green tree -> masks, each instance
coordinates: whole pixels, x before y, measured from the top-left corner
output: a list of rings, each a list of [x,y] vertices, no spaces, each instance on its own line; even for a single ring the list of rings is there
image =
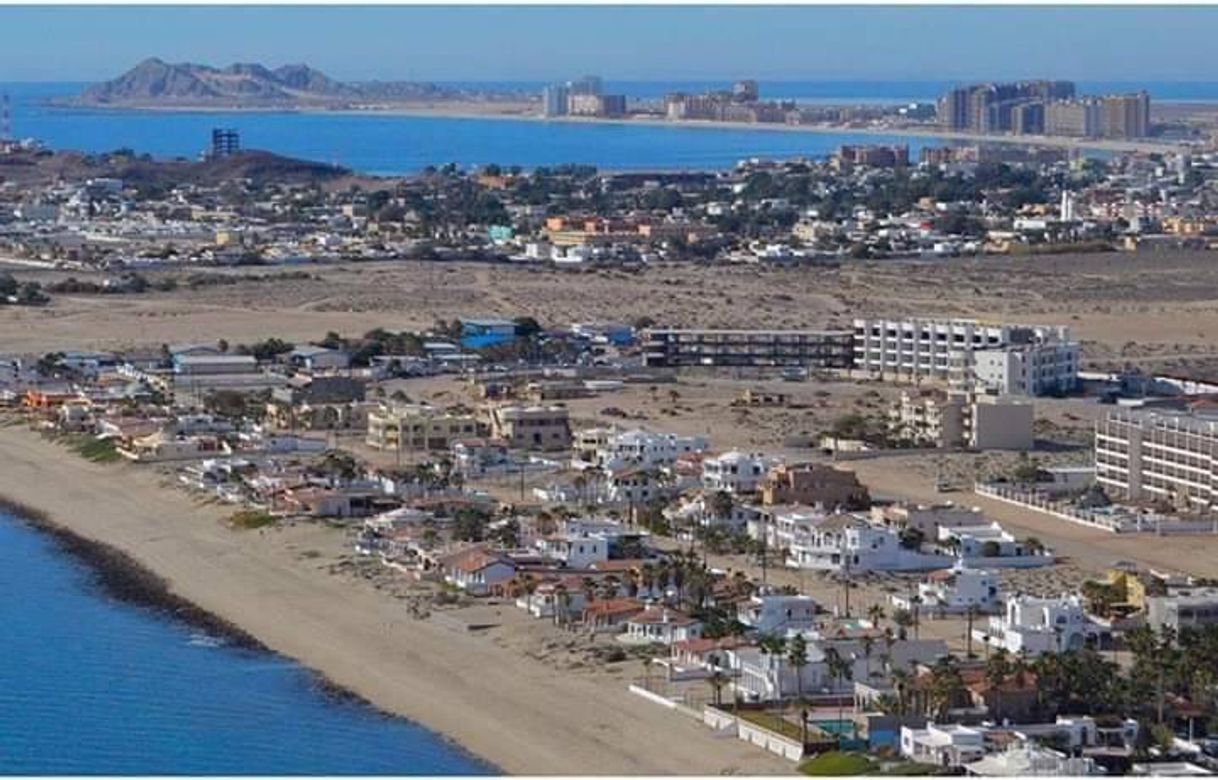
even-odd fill
[[[802,700],[803,696],[802,689],[802,673],[809,663],[806,641],[802,634],[797,634],[788,642],[787,653],[787,662],[795,672],[796,682],[797,698]]]

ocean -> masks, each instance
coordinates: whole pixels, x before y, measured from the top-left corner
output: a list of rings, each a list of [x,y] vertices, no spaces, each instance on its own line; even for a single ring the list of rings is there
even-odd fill
[[[496,770],[420,726],[384,716],[367,707],[323,693],[307,670],[287,659],[263,652],[239,649],[144,608],[118,602],[97,591],[89,568],[61,552],[53,540],[0,512],[0,768],[0,775],[486,775]]]
[[[86,85],[76,83],[0,83],[0,88],[11,95],[13,132],[18,138],[35,137],[53,148],[100,152],[126,148],[160,157],[195,157],[207,146],[213,127],[233,127],[241,133],[243,146],[344,166],[373,175],[399,175],[449,163],[465,167],[495,164],[529,168],[570,163],[589,164],[605,170],[678,169],[724,169],[750,157],[777,159],[826,156],[845,143],[909,143],[912,156],[924,145],[938,143],[933,139],[697,127],[632,126],[423,117],[303,113],[193,112],[159,113],[62,108],[46,105],[50,98],[75,95]],[[816,102],[907,102],[932,100],[950,85],[946,82],[777,82],[760,84],[762,96]],[[1144,87],[1166,100],[1218,100],[1218,83],[1178,84],[1080,83],[1082,92],[1112,92]],[[670,91],[696,91],[725,86],[718,82],[608,82],[606,90],[619,90],[636,99],[655,99]],[[540,84],[515,82],[461,85],[523,91],[539,91]]]

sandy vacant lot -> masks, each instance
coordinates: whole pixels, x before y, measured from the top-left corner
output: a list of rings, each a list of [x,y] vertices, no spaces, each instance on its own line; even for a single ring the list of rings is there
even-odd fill
[[[532,316],[550,326],[593,320],[631,321],[645,315],[664,325],[821,327],[849,325],[851,317],[889,313],[971,317],[1071,325],[1084,342],[1087,358],[1097,365],[1118,366],[1133,359],[1163,370],[1218,374],[1218,359],[1209,339],[1218,329],[1218,266],[1207,252],[1137,255],[1120,253],[1011,259],[999,258],[937,262],[851,263],[839,269],[807,268],[776,270],[742,266],[659,266],[635,273],[616,271],[572,272],[504,265],[404,262],[312,266],[310,279],[251,282],[143,295],[60,296],[46,309],[0,309],[0,348],[6,351],[41,351],[66,348],[109,347],[226,339],[234,344],[274,335],[296,341],[321,338],[329,329],[353,335],[377,327],[396,329],[429,327],[438,318],[485,315]],[[49,282],[68,274],[20,271],[17,276]],[[158,271],[148,275],[185,277],[188,272]],[[194,270],[203,273],[241,275],[243,271]]]

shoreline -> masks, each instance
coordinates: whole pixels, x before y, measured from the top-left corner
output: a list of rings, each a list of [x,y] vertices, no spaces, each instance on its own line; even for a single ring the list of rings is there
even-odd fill
[[[112,565],[129,561],[156,579],[136,578],[142,587],[163,583],[168,605],[191,604],[188,614],[215,616],[211,626],[229,626],[250,637],[255,645],[299,663],[332,686],[393,717],[401,717],[430,730],[499,772],[515,774],[791,774],[793,765],[737,740],[718,740],[702,726],[644,701],[626,690],[627,677],[562,670],[438,621],[410,617],[402,603],[357,581],[342,579],[295,554],[293,540],[315,544],[318,536],[338,540],[329,530],[305,525],[283,533],[247,534],[225,527],[220,508],[195,503],[154,474],[129,464],[98,464],[86,460],[20,425],[0,426],[0,493],[6,506],[83,541],[83,551],[116,550],[120,555],[102,557]],[[54,480],[54,491],[41,487]]]
[[[117,547],[79,534],[54,519],[40,509],[0,494],[0,512],[19,524],[50,540],[58,553],[72,560],[87,570],[96,593],[125,605],[150,613],[160,619],[177,623],[223,641],[225,647],[241,651],[284,658],[247,631],[173,592],[166,580]],[[356,692],[336,683],[317,670],[301,667],[309,676],[313,687],[322,695],[337,702],[366,708],[380,717],[400,721],[425,730],[422,724],[384,710]],[[497,773],[501,773],[498,768],[439,733],[430,732],[436,737]]]
[[[642,127],[657,128],[788,133],[798,133],[903,139],[933,139],[942,141],[1015,146],[1049,147],[1119,153],[1123,152],[1172,153],[1189,147],[1183,142],[1158,142],[1151,140],[1113,140],[1035,135],[1018,136],[965,133],[924,126],[892,128],[827,125],[793,125],[782,123],[764,123],[635,117],[614,118],[600,117],[546,117],[532,113],[490,111],[472,111],[460,104],[413,106],[403,105],[371,109],[333,108],[318,106],[265,106],[230,107],[216,106],[80,105],[73,108],[106,112],[162,114],[187,113],[212,114],[294,114],[315,116],[388,117],[474,121],[483,120],[569,125]]]

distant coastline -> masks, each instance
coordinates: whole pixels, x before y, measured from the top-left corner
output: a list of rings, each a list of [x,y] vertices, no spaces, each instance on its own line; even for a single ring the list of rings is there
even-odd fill
[[[108,105],[70,104],[77,108],[111,112],[187,114],[293,114],[312,115],[427,118],[465,120],[489,120],[580,125],[589,125],[820,134],[888,138],[927,138],[953,142],[1031,146],[1115,152],[1171,153],[1182,149],[1184,144],[1150,140],[1110,140],[1038,135],[1006,136],[955,132],[927,126],[903,127],[862,127],[846,125],[803,125],[632,117],[620,118],[592,117],[545,117],[524,111],[525,103],[511,104],[494,102],[444,101],[415,106],[406,104],[364,109],[304,105],[278,106],[151,105],[147,104]]]

